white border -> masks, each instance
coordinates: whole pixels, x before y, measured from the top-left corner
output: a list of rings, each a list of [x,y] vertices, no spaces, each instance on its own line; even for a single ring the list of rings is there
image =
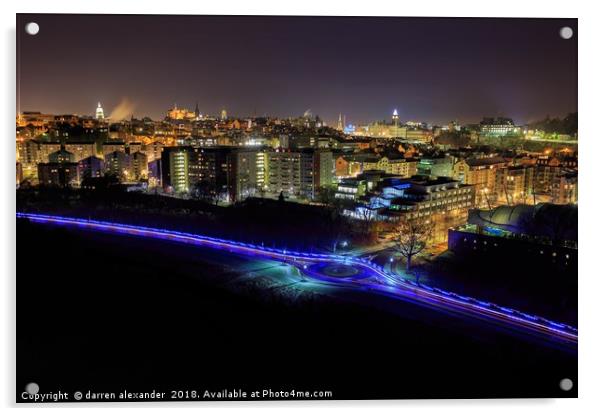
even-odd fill
[[[203,2],[188,0],[154,2],[113,0],[92,1],[64,0],[28,0],[17,4],[2,2],[3,50],[2,78],[4,97],[0,102],[3,132],[0,149],[3,199],[0,230],[3,230],[0,252],[4,287],[0,309],[2,313],[1,354],[3,360],[0,396],[4,406],[12,406],[14,395],[14,301],[15,279],[14,206],[14,151],[15,83],[15,13],[118,13],[141,14],[247,14],[414,16],[532,17],[579,17],[579,66],[580,206],[580,253],[579,330],[580,334],[579,361],[579,400],[517,400],[340,402],[196,403],[177,405],[161,403],[143,411],[160,415],[170,408],[195,412],[231,412],[243,410],[252,414],[317,412],[321,414],[342,411],[346,414],[363,414],[373,411],[398,415],[402,412],[455,415],[500,415],[529,413],[550,415],[589,414],[599,407],[602,346],[600,340],[600,296],[602,289],[599,267],[595,263],[597,251],[596,236],[601,236],[599,207],[600,171],[594,167],[601,163],[602,147],[600,91],[601,63],[600,44],[602,23],[595,2],[506,0],[502,2],[455,0],[424,0],[413,2],[375,0],[359,3],[341,0],[307,0],[291,2],[261,0],[220,2],[216,1]],[[48,412],[59,414],[69,411],[104,414],[107,408],[64,406],[47,407]],[[111,411],[122,412],[118,407],[133,408],[142,406],[137,404],[113,405]]]

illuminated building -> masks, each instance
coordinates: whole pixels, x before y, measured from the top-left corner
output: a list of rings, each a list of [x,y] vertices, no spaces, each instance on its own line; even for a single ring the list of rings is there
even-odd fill
[[[64,149],[64,147],[60,147],[62,148],[57,151],[50,154],[49,153],[48,159],[49,163],[69,163],[76,162],[74,154]]]
[[[146,154],[149,163],[153,161],[161,158],[161,154],[163,150],[164,145],[160,142],[156,141],[149,144],[144,145],[141,151]]]
[[[136,181],[148,178],[148,164],[147,157],[144,153],[140,152],[136,152],[130,155],[130,165],[128,170],[129,172],[129,179]]]
[[[513,119],[508,118],[498,117],[496,118],[485,118],[481,121],[480,126],[480,132],[481,136],[486,137],[493,137],[514,136],[520,134],[521,130],[520,127],[514,125]]]
[[[287,149],[290,147],[289,144],[289,136],[284,134],[280,134],[278,138],[274,138],[272,141],[272,147],[276,149],[279,148],[283,149]]]
[[[300,152],[301,156],[300,166],[301,186],[300,193],[302,197],[312,200],[316,197],[320,188],[331,186],[333,183],[333,177],[334,163],[331,151],[307,149]]]
[[[78,164],[71,162],[66,162],[62,163],[42,163],[38,164],[38,181],[40,185],[50,186],[67,187],[77,186],[79,184],[78,169],[77,170]]]
[[[64,143],[64,149],[74,154],[74,161],[77,162],[88,157],[92,156],[96,156],[96,144],[93,142],[70,142],[72,141]]]
[[[427,128],[424,123],[420,123],[408,122],[404,124],[400,123],[398,111],[394,109],[390,123],[384,120],[381,122],[376,122],[361,126],[352,126],[348,131],[351,135],[387,139],[398,139],[417,142],[430,142],[433,138],[433,134],[431,130]]]
[[[104,120],[105,118],[104,111],[102,107],[100,101],[96,109],[95,118],[98,120]]]
[[[261,196],[265,186],[265,157],[265,153],[261,151],[236,149],[229,156],[230,179],[229,183],[230,201],[235,202],[242,200],[248,197]]]
[[[335,194],[335,198],[344,199],[342,200],[358,201],[364,196],[366,195],[367,187],[366,181],[364,179],[356,178],[345,178],[338,183],[337,188]]]
[[[79,183],[79,179],[77,167],[77,163],[74,163],[74,155],[71,153],[63,149],[59,149],[59,150],[50,154],[48,163],[39,163],[37,167],[38,169],[38,181],[40,185],[66,187],[77,186]]]
[[[375,169],[380,159],[376,154],[353,154],[351,155],[345,155],[337,157],[335,161],[335,173],[337,177],[354,177],[365,171]]]
[[[19,186],[23,181],[23,168],[21,163],[20,162],[16,162],[16,185]]]
[[[161,159],[162,183],[166,190],[174,192],[196,192],[200,186],[205,196],[210,195],[218,200],[232,203],[240,201],[248,197],[259,196],[263,195],[265,187],[266,164],[264,151],[225,147],[202,148],[187,146],[185,147],[169,147],[164,149]]]
[[[474,158],[461,160],[454,165],[453,170],[453,178],[459,181],[460,183],[474,186],[476,194],[476,205],[479,207],[489,207],[492,197],[490,196],[494,193],[496,182],[496,173],[499,168],[505,167],[507,163],[503,158],[495,157],[491,158]]]
[[[39,144],[37,141],[29,139],[18,139],[16,142],[16,160],[24,164],[35,164],[40,161],[39,150]]]
[[[142,143],[138,142],[133,142],[133,141],[126,144],[126,152],[129,154],[133,154],[137,152],[141,152],[143,150],[143,146]]]
[[[392,116],[392,122],[393,124],[396,128],[399,127],[399,117],[397,109],[394,109]]]
[[[268,142],[268,139],[263,137],[251,137],[245,136],[243,140],[239,140],[237,141],[240,146],[250,147],[267,146]]]
[[[61,148],[61,142],[38,142],[38,150],[37,155],[38,153],[37,161],[43,163],[49,162],[49,155],[60,150]]]
[[[124,142],[118,141],[107,141],[102,144],[102,153],[106,160],[106,155],[110,153],[116,152],[120,152],[125,153],[126,149],[126,146]]]
[[[79,160],[78,165],[78,173],[80,180],[87,178],[96,178],[104,176],[104,160],[94,156],[89,156],[89,157]]]
[[[358,126],[355,130],[354,135],[365,136],[369,137],[382,138],[405,138],[407,128],[404,126],[397,126],[392,124],[378,123],[374,123],[362,126]]]
[[[16,143],[16,162],[19,163],[22,178],[33,182],[37,181],[37,176],[38,172],[37,165],[39,162],[39,144],[37,141],[29,139],[18,139]]]
[[[383,157],[377,162],[376,169],[378,170],[382,170],[386,173],[395,175],[403,178],[407,178],[417,175],[417,170],[418,160],[414,159],[408,159],[401,155],[397,155],[399,156]]]
[[[389,157],[385,156],[381,157],[374,154],[357,154],[346,156],[339,156],[335,162],[335,172],[338,177],[351,177],[356,176],[364,172],[374,170],[380,170],[386,173],[397,175],[403,177],[410,177],[416,175],[417,172],[418,160],[408,159],[401,155],[393,156]]]
[[[17,115],[17,126],[21,127],[30,125],[38,128],[42,127],[43,128],[47,126],[50,123],[55,121],[55,116],[51,114],[42,114],[41,112],[31,111],[25,111]]]
[[[230,164],[230,158],[231,148],[217,147],[210,148],[198,149],[199,154],[195,155],[193,165],[199,162],[198,176],[198,180],[207,185],[207,187],[220,201],[226,201],[230,199],[230,194],[228,185],[233,173]]]
[[[568,170],[554,177],[551,189],[551,202],[555,204],[575,204],[578,200],[578,176],[575,170],[570,171]]]
[[[222,109],[220,115],[220,119],[223,121],[228,119],[226,118],[228,118],[226,109]]]
[[[180,146],[178,147],[164,147],[158,166],[153,167],[153,162],[148,165],[153,171],[153,175],[161,178],[162,186],[166,191],[177,192],[198,192],[195,187],[202,187],[204,192],[212,195],[221,201],[230,201],[232,197],[237,195],[235,191],[230,192],[229,185],[234,183],[236,172],[231,169],[231,153],[236,149],[229,147],[218,147],[204,148],[189,146]]]
[[[354,125],[350,124],[349,124],[345,126],[343,132],[346,134],[350,135],[354,135],[356,131],[356,127]]]
[[[453,177],[453,172],[454,158],[451,156],[443,156],[439,157],[421,157],[418,163],[417,168],[417,172],[419,175],[423,175],[435,177],[443,176],[444,177]]]
[[[104,158],[104,165],[106,174],[115,175],[121,181],[127,181],[129,177],[130,161],[130,156],[122,151],[113,151],[113,152],[106,154]]]
[[[557,176],[561,174],[562,168],[560,160],[557,158],[545,155],[537,158],[535,167],[534,192],[538,195],[551,195],[552,184]]]
[[[473,186],[461,184],[453,179],[444,177],[434,178],[416,176],[410,179],[401,180],[392,178],[389,185],[383,187],[380,193],[370,198],[370,202],[366,205],[357,208],[361,210],[371,210],[370,217],[393,221],[400,220],[424,222],[434,224],[433,234],[431,238],[432,242],[441,242],[447,240],[447,229],[464,223],[468,215],[468,210],[474,208],[475,198],[475,190]]]
[[[304,149],[298,152],[282,151],[271,151],[266,153],[266,184],[268,193],[272,197],[278,197],[281,192],[287,197],[298,197],[306,199],[314,199],[320,188],[332,185],[334,164],[331,151],[312,149]]]
[[[164,148],[161,157],[161,162],[162,184],[164,189],[169,192],[180,193],[186,193],[190,190],[189,167],[189,148],[179,147],[167,147],[169,148]]]
[[[176,103],[174,107],[167,112],[167,118],[173,120],[192,120],[196,118],[196,112],[192,112],[185,108],[178,108]],[[198,111],[198,105],[197,108]]]
[[[267,179],[266,183],[269,195],[276,197],[282,193],[285,197],[298,196],[301,190],[301,155],[299,152],[279,151],[267,152]]]
[[[495,194],[499,202],[511,205],[519,203],[525,204],[531,201],[531,197],[533,193],[533,186],[534,168],[531,166],[509,166],[497,169],[496,174]]]
[[[408,141],[425,143],[429,142],[433,139],[433,135],[431,131],[426,129],[420,128],[407,128],[405,131],[405,136],[399,136]]]
[[[161,159],[156,159],[148,163],[148,182],[149,188],[161,187],[162,176],[161,167]]]

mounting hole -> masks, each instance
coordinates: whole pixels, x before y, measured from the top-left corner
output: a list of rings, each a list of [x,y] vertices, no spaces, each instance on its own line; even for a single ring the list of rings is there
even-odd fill
[[[571,39],[573,35],[573,31],[571,27],[565,26],[567,27],[562,27],[559,32],[561,37],[562,38],[566,40]]]
[[[25,390],[28,394],[33,395],[37,394],[39,391],[39,386],[37,383],[31,382],[33,383],[28,383],[25,388]]]
[[[572,380],[568,378],[565,378],[560,381],[559,385],[562,391],[570,391],[573,387],[573,382]]]
[[[30,22],[25,25],[25,31],[30,35],[35,35],[39,32],[40,28],[38,24],[34,22]]]

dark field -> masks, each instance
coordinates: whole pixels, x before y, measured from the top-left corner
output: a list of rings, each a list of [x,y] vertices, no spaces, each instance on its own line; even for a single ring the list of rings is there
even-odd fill
[[[334,399],[471,398],[502,397],[576,397],[577,387],[570,392],[562,392],[557,385],[565,376],[577,381],[577,352],[559,349],[538,340],[492,328],[490,324],[445,314],[408,303],[384,299],[368,293],[301,283],[295,272],[276,262],[248,259],[180,244],[37,225],[17,221],[17,395],[29,381],[38,383],[42,391],[81,391],[220,390],[225,389],[264,390],[330,390]]]

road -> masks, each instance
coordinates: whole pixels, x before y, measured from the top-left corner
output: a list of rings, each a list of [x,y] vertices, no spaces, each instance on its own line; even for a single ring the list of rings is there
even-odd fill
[[[306,253],[271,248],[233,241],[182,232],[75,218],[36,214],[17,213],[17,218],[26,218],[33,222],[70,226],[93,231],[99,231],[173,241],[188,244],[213,248],[252,257],[277,260],[296,266],[307,279],[335,286],[371,292],[388,298],[422,305],[431,308],[484,320],[532,335],[543,336],[547,339],[564,344],[576,345],[578,337],[576,328],[540,317],[523,313],[519,311],[439,289],[407,280],[364,258],[352,256]]]

